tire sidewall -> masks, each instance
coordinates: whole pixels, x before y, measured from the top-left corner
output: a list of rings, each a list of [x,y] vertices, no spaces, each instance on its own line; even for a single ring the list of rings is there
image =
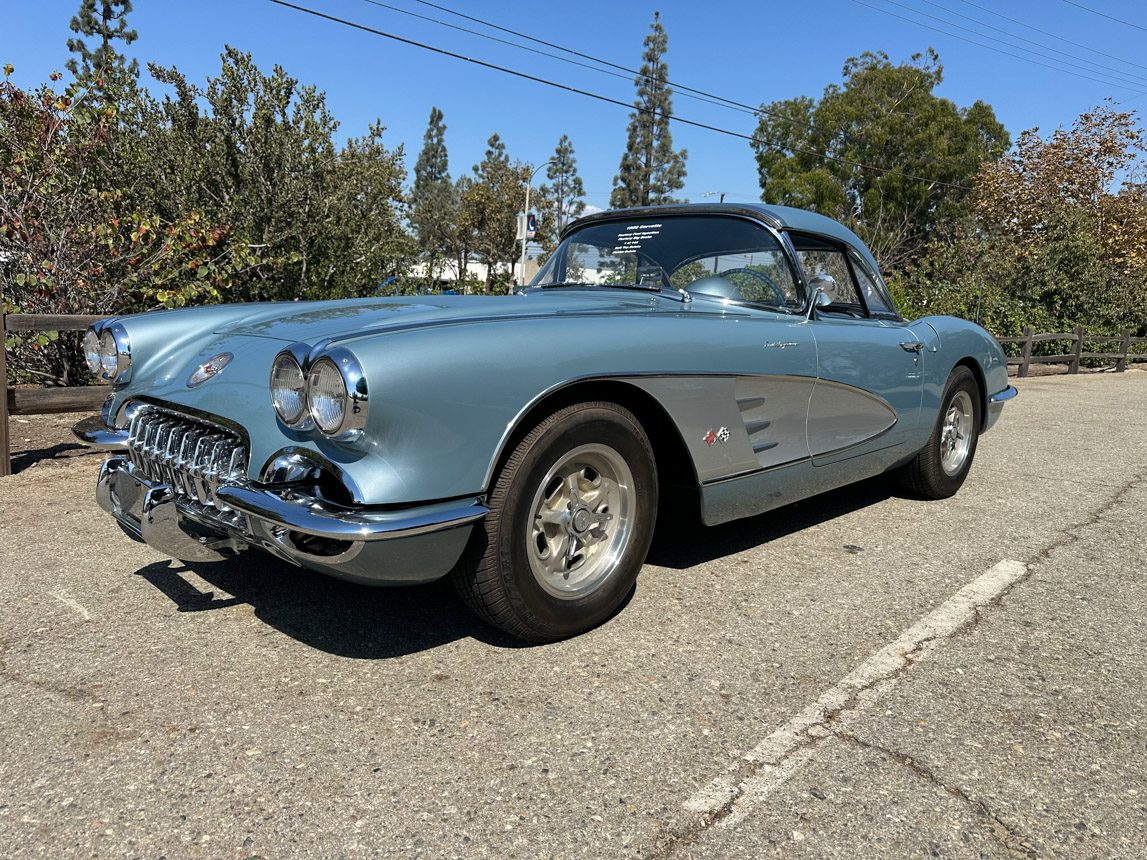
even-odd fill
[[[557,419],[536,438],[521,443],[528,448],[505,487],[506,497],[498,516],[491,550],[497,554],[496,563],[515,611],[532,629],[546,632],[548,638],[560,638],[578,633],[605,621],[626,599],[644,562],[652,536],[657,500],[654,459],[646,435],[628,413],[599,406],[571,410]],[[608,444],[627,462],[634,480],[635,507],[630,538],[618,564],[599,586],[589,593],[569,600],[548,593],[535,578],[528,554],[528,535],[535,493],[551,467],[567,453],[585,444]]]
[[[951,373],[945,388],[937,421],[929,447],[929,453],[935,473],[948,495],[952,495],[962,486],[969,472],[977,450],[980,428],[982,424],[982,407],[979,387],[973,374],[965,366],[959,366]],[[943,469],[941,453],[941,442],[945,417],[956,395],[960,391],[967,392],[971,400],[973,412],[972,437],[967,457],[958,472],[951,476]]]

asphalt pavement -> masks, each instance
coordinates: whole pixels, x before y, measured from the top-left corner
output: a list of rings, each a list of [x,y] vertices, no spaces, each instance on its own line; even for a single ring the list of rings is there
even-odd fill
[[[1147,857],[1147,721],[1142,706],[1147,670],[1147,435],[1147,371],[1016,380],[1021,393],[981,443],[969,481],[955,498],[937,503],[901,498],[887,481],[874,480],[739,523],[660,534],[628,606],[600,629],[563,643],[524,648],[469,617],[446,584],[380,591],[338,582],[252,554],[222,564],[185,566],[129,540],[93,502],[94,457],[39,464],[0,482],[0,851],[10,857],[754,858],[759,857]]]

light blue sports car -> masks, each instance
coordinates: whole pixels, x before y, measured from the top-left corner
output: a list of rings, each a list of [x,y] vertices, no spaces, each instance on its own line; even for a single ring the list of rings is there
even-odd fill
[[[683,497],[709,525],[763,512],[879,473],[894,472],[911,492],[933,500],[955,494],[969,471],[979,439],[1014,394],[998,342],[975,324],[941,316],[906,322],[897,312],[869,250],[841,224],[807,211],[760,205],[681,205],[602,212],[574,221],[529,288],[512,297],[449,296],[221,306],[154,312],[102,321],[84,339],[88,363],[112,388],[101,415],[76,426],[81,440],[113,450],[98,474],[97,499],[131,535],[174,557],[195,562],[254,548],[316,571],[367,584],[417,583],[452,575],[465,602],[484,619],[528,641],[552,640],[583,632],[612,615],[632,588],[647,553],[660,502]]]

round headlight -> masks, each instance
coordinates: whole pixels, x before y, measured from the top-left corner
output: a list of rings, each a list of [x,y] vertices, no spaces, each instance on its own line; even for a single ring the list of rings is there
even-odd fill
[[[301,366],[292,354],[285,352],[279,354],[274,361],[271,373],[270,384],[271,397],[274,408],[279,418],[287,425],[294,426],[300,423],[307,415],[306,381]]]
[[[345,381],[337,366],[329,358],[322,358],[315,362],[310,369],[307,381],[307,398],[310,415],[320,430],[327,435],[337,435],[342,431],[347,408],[348,393]]]
[[[108,329],[100,336],[99,359],[102,378],[106,380],[111,380],[115,378],[119,359],[117,346],[112,332]]]
[[[88,329],[83,338],[82,347],[87,366],[89,370],[94,376],[99,377],[102,371],[102,366],[100,352],[100,338],[93,329]]]

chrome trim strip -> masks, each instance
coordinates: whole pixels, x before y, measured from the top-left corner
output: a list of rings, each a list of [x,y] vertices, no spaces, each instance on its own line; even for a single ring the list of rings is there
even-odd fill
[[[324,506],[309,497],[291,500],[269,490],[240,486],[220,486],[216,496],[233,508],[248,515],[297,532],[337,540],[375,541],[408,537],[450,529],[474,523],[487,515],[489,508],[477,500],[405,510],[372,512],[364,510],[340,509]]]
[[[1018,390],[1013,386],[1009,386],[1004,390],[992,395],[988,399],[990,405],[1001,404],[1015,398],[1018,394]]]

